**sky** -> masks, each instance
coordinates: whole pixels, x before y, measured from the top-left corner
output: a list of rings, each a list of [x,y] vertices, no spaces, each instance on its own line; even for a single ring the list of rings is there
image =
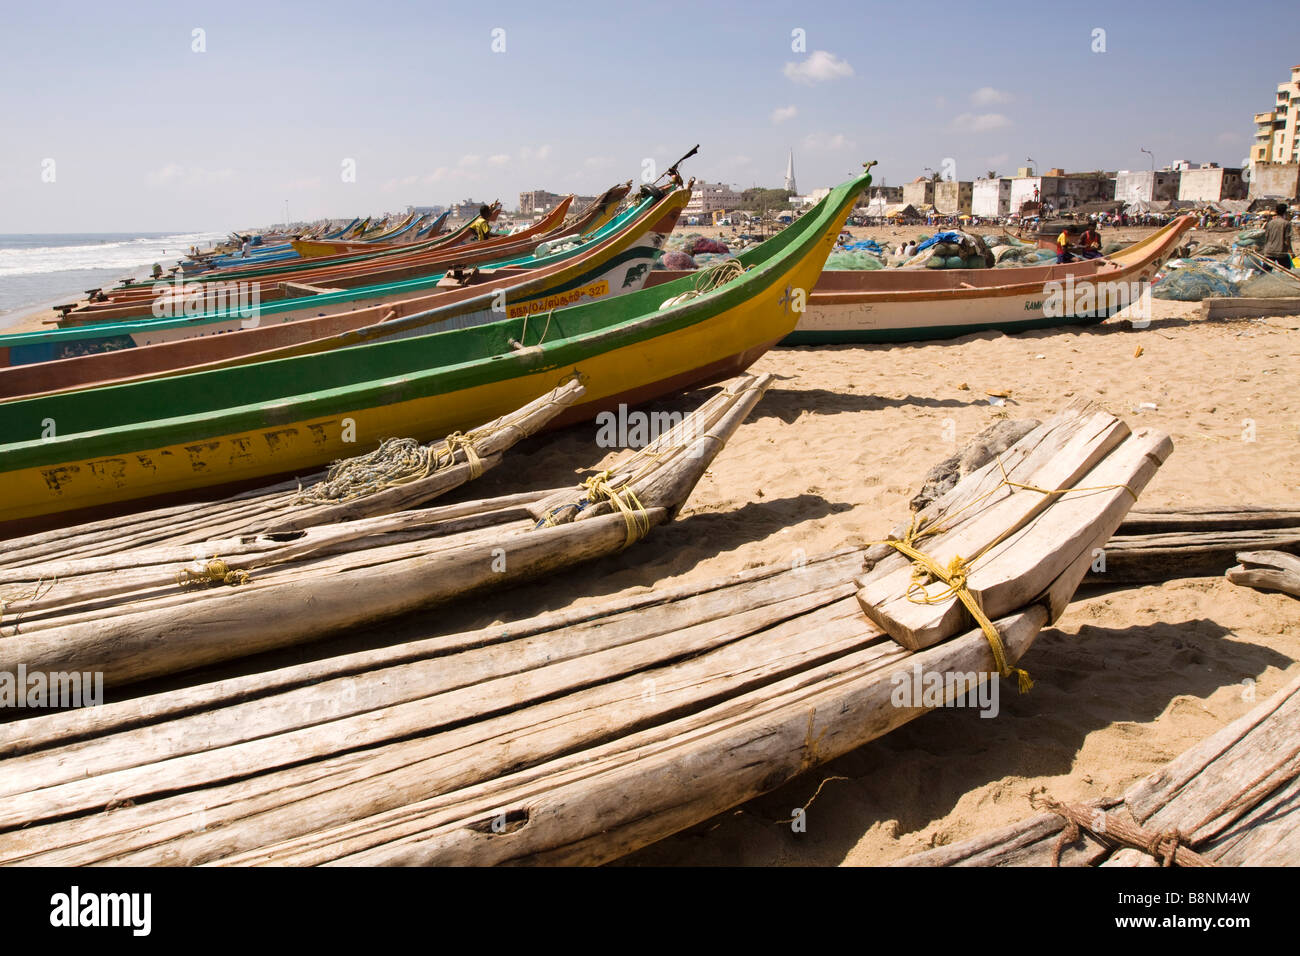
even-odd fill
[[[516,203],[520,190],[590,193],[662,168],[698,142],[701,151],[681,168],[685,174],[742,187],[781,185],[790,148],[801,192],[842,181],[876,158],[875,181],[898,185],[930,169],[972,180],[992,170],[1011,175],[1031,157],[1039,170],[1141,169],[1182,159],[1240,166],[1253,138],[1252,114],[1271,108],[1275,88],[1300,60],[1300,31],[1292,4],[1148,3],[896,3],[857,2],[459,3],[316,0],[311,3],[42,3],[8,5],[0,38],[0,233],[224,230],[285,221],[350,216],[470,199]]]

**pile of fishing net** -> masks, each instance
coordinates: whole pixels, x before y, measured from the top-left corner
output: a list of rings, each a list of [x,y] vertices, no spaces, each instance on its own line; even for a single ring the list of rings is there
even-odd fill
[[[1127,244],[1122,242],[1113,241],[1104,244],[1101,250],[1103,256],[1109,256],[1120,251],[1125,248]]]
[[[1263,245],[1265,229],[1261,228],[1254,229],[1245,229],[1238,233],[1234,241],[1233,245],[1237,247],[1244,247],[1259,248]]]
[[[721,261],[732,259],[735,257],[729,252],[725,253],[702,252],[691,256],[698,267],[703,268]]]
[[[721,254],[726,254],[730,251],[724,243],[718,240],[702,236],[695,236],[681,246],[681,251],[688,255],[696,256],[702,253]]]
[[[831,253],[828,257],[824,269],[838,271],[848,270],[853,271],[871,271],[885,268],[885,261],[882,257],[860,250],[847,251],[842,248]]]
[[[1211,297],[1279,297],[1300,293],[1300,284],[1279,273],[1267,274],[1237,256],[1227,262],[1208,258],[1183,258],[1170,260],[1162,273],[1157,275],[1152,287],[1152,295],[1157,298],[1179,301],[1198,301]]]
[[[932,269],[947,268],[969,269],[976,268],[993,268],[996,259],[981,237],[961,231],[953,230],[940,232],[918,244],[916,253],[901,268],[928,268]]]
[[[1055,261],[1057,255],[1053,250],[1024,246],[999,247],[994,251],[997,267],[1004,268],[1039,265]]]
[[[1210,241],[1194,244],[1193,249],[1197,257],[1227,254],[1230,250],[1226,244]]]
[[[697,263],[691,256],[679,251],[671,250],[661,254],[655,266],[656,269],[675,271],[688,270],[695,270],[699,268]]]

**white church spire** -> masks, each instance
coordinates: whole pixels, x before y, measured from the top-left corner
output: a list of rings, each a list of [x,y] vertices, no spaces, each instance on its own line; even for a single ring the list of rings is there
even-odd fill
[[[785,190],[797,194],[797,188],[795,182],[795,178],[793,162],[793,152],[791,148],[789,155],[787,169],[785,177],[784,186]]]

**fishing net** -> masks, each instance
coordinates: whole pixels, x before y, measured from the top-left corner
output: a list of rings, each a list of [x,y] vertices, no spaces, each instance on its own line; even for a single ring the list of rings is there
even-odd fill
[[[1175,260],[1167,265],[1170,270],[1152,284],[1152,295],[1156,298],[1178,301],[1199,301],[1208,297],[1235,297],[1239,295],[1237,283],[1221,268],[1214,268],[1218,263],[1202,263],[1191,260]]]
[[[459,446],[465,449],[472,463],[477,461],[470,444],[457,432],[445,441],[425,445],[412,438],[391,438],[383,440],[376,451],[336,462],[330,466],[324,479],[302,491],[295,502],[301,504],[331,504],[349,501],[423,478],[454,461],[454,448]]]
[[[1277,271],[1269,273],[1262,273],[1239,284],[1238,288],[1240,296],[1248,298],[1276,298],[1300,296],[1300,281]]]
[[[691,256],[696,256],[703,253],[720,254],[726,254],[730,251],[726,244],[718,240],[700,236],[683,245],[682,251]]]
[[[1234,241],[1234,246],[1259,247],[1263,244],[1265,230],[1262,228],[1257,229],[1249,229],[1240,231]]]
[[[885,264],[881,258],[866,252],[858,251],[835,251],[829,255],[824,269],[834,271],[872,271],[884,268]]]
[[[675,271],[684,270],[694,270],[698,268],[698,264],[691,256],[679,251],[669,251],[662,254],[657,264],[656,268]]]

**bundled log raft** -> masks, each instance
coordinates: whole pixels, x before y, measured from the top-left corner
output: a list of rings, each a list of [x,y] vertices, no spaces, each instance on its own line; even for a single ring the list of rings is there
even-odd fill
[[[1130,788],[1121,799],[1105,799],[1084,807],[1063,807],[978,837],[905,858],[898,866],[1102,866],[1209,865],[1293,866],[1300,862],[1300,682],[1298,678],[1276,695]]]
[[[499,587],[616,551],[634,542],[675,513],[726,440],[765,391],[771,378],[746,376],[727,385],[690,416],[613,469],[576,488],[548,490],[362,518],[346,503],[350,520],[338,521],[332,504],[312,509],[327,521],[299,530],[292,516],[277,515],[275,530],[196,544],[141,547],[101,557],[27,565],[4,572],[3,580],[25,592],[10,608],[19,622],[0,644],[0,673],[102,672],[105,685],[123,684],[314,640],[487,588]]]
[[[1163,435],[1128,431],[1094,408],[1077,406],[1034,431],[899,527],[894,538],[930,548],[959,534],[982,541],[994,514],[1017,516],[972,563],[970,587],[1026,596],[992,621],[1004,659],[997,659],[987,632],[954,614],[956,634],[922,650],[911,650],[865,617],[860,592],[901,559],[892,543],[744,572],[719,581],[673,587],[461,634],[452,634],[0,726],[0,862],[38,864],[262,864],[601,863],[706,819],[992,681],[1022,656],[1083,575],[1088,543],[1111,535],[1128,505],[1111,484],[1137,490],[1169,448]],[[1030,487],[1065,449],[1071,456],[1051,492]],[[913,675],[937,675],[938,693],[898,697]],[[1067,526],[1092,535],[1081,545],[1059,540]],[[908,533],[918,528],[943,529],[931,538]],[[559,498],[538,502],[553,514]]]

